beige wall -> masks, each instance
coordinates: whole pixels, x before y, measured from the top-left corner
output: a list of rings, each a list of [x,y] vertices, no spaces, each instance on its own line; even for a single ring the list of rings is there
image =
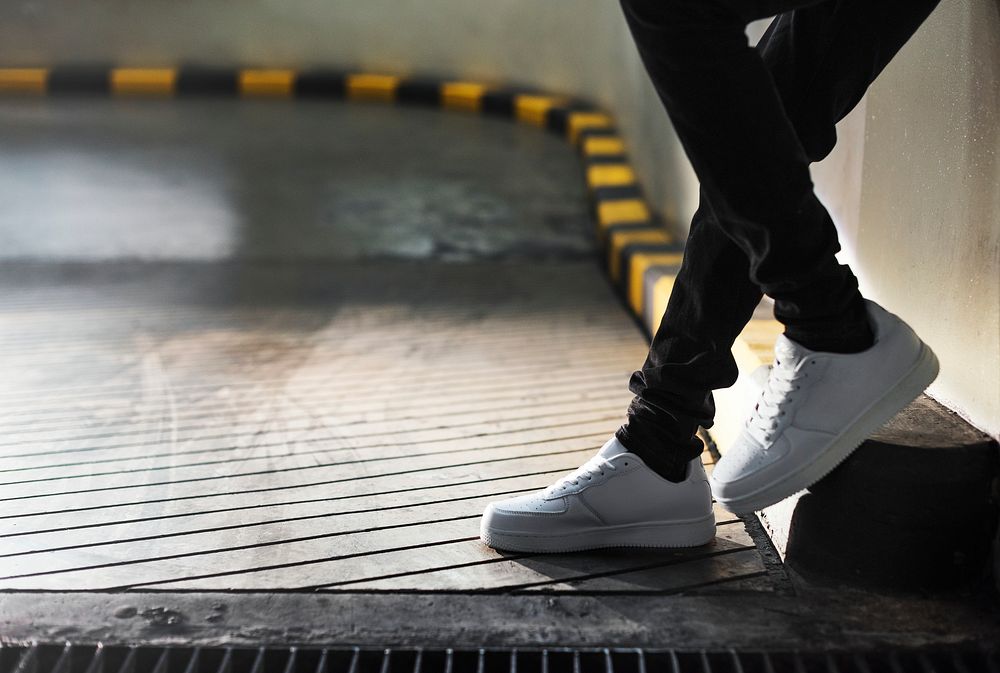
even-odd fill
[[[929,392],[993,435],[1000,436],[1000,4],[995,0],[945,0],[870,90],[865,102],[840,126],[840,144],[832,157],[814,171],[819,191],[840,224],[846,259],[857,270],[863,291],[906,318],[939,355],[943,372]]]
[[[297,66],[328,64],[404,73],[418,71],[473,78],[517,81],[594,98],[617,113],[638,169],[655,204],[683,229],[695,205],[696,184],[639,62],[615,2],[607,0],[506,0],[498,4],[446,0],[240,0],[182,3],[170,0],[8,0],[0,5],[0,64],[25,66],[63,61],[91,61],[151,65],[191,61],[218,64]],[[1000,147],[997,112],[1000,105],[1000,5],[997,0],[946,0],[873,88],[865,103],[841,125],[841,145],[832,157],[815,169],[818,188],[844,232],[845,258],[855,264],[867,293],[909,319],[941,356],[944,372],[932,392],[994,435],[1000,435]]]

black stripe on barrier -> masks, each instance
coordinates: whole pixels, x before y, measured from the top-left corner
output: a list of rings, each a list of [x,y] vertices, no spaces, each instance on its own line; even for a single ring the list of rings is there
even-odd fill
[[[546,114],[546,121],[545,125],[548,130],[560,134],[565,135],[568,131],[570,115],[577,112],[584,112],[593,113],[600,112],[592,106],[582,101],[573,101],[566,105],[550,108]]]
[[[614,233],[632,231],[637,231],[655,228],[655,226],[649,219],[644,221],[628,222],[617,223],[606,228],[601,232],[600,242],[602,249],[606,250],[608,246],[608,242]]]
[[[628,157],[624,154],[617,154],[613,155],[582,155],[584,166],[608,164],[617,164],[628,163]]]
[[[500,89],[498,90],[490,90],[484,93],[481,102],[481,110],[484,115],[507,117],[514,117],[515,97],[524,92],[508,89]]]
[[[653,243],[638,242],[625,244],[618,252],[618,272],[617,289],[627,294],[628,290],[628,281],[632,268],[632,256],[639,252],[683,252],[684,246],[673,243]],[[631,231],[666,231],[663,225],[650,223],[638,225],[616,225],[610,228],[608,235],[606,249],[610,247],[612,232]]]
[[[236,96],[239,91],[239,78],[237,69],[196,66],[186,66],[179,69],[176,82],[176,91],[179,96],[201,96],[205,95],[228,96]]]
[[[614,137],[619,135],[619,130],[615,127],[603,127],[601,128],[590,128],[581,130],[578,136],[579,141],[582,147],[583,143],[587,138],[594,137]]]
[[[347,72],[324,69],[322,70],[309,70],[298,73],[294,85],[293,91],[295,96],[300,98],[321,99],[343,99],[346,95]]]
[[[625,185],[627,186],[606,187],[602,187],[592,190],[591,195],[591,199],[595,206],[603,201],[629,199],[643,199],[642,189],[637,185]]]
[[[640,254],[658,254],[683,253],[684,247],[683,243],[672,242],[668,243],[634,243],[626,245],[622,251],[628,251],[629,255]],[[660,224],[647,224],[643,226],[636,226],[635,229],[639,230],[643,228],[665,230],[664,226]],[[615,225],[613,228],[624,225]]]
[[[603,250],[607,248],[607,242],[613,233],[625,231],[635,231],[653,228],[656,226],[651,220],[643,220],[639,221],[620,222],[605,228],[600,231],[600,244]],[[601,224],[598,222],[598,228]]]
[[[442,102],[441,81],[437,79],[425,78],[409,78],[401,81],[396,90],[396,101],[401,104],[433,106],[440,106]]]
[[[48,76],[47,87],[50,94],[57,95],[107,95],[111,92],[110,79],[111,66],[103,65],[81,65],[77,66],[57,66],[51,69]]]

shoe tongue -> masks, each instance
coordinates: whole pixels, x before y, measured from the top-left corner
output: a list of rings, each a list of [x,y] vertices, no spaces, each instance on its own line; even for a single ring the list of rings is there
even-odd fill
[[[612,437],[601,449],[597,454],[607,459],[620,454],[628,452],[628,449],[621,444],[616,437]]]
[[[775,344],[775,357],[777,363],[794,367],[799,361],[806,357],[811,352],[803,346],[789,339],[783,335],[779,335]]]

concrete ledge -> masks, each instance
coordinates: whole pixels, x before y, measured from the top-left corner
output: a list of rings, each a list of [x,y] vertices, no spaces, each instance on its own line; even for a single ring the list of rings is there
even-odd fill
[[[949,589],[979,582],[988,576],[991,547],[997,525],[996,487],[998,456],[996,443],[933,400],[923,395],[865,442],[848,460],[807,491],[759,514],[788,565],[810,579],[832,579],[880,588],[911,590]]]
[[[757,514],[786,564],[808,579],[847,582],[865,587],[894,590],[931,590],[952,588],[985,580],[992,572],[995,582],[1000,576],[1000,568],[989,568],[1000,547],[997,524],[998,485],[998,443],[935,401],[923,395],[867,440],[849,459],[813,487]],[[771,347],[782,326],[760,312],[733,347],[741,375],[734,388],[717,392],[718,417],[711,433],[722,454],[740,432],[746,411],[758,392],[749,375],[757,368],[771,362]]]

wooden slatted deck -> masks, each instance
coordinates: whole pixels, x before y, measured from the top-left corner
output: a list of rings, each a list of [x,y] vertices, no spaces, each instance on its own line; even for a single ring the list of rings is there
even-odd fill
[[[555,556],[499,554],[478,542],[478,517],[488,500],[540,489],[590,456],[619,424],[628,401],[627,377],[644,356],[646,343],[592,262],[525,264],[494,262],[452,265],[429,262],[344,263],[335,265],[240,265],[238,293],[226,265],[119,264],[91,266],[8,264],[0,275],[0,366],[5,379],[0,403],[0,590],[68,590],[461,592],[676,592],[772,589],[761,557],[741,522],[720,510],[717,541],[701,549],[661,552],[613,551]]]
[[[0,555],[0,639],[199,642],[484,643],[534,642],[557,626],[559,642],[631,641],[639,632],[660,643],[663,629],[682,623],[686,639],[749,598],[789,599],[789,582],[773,556],[757,548],[741,522],[720,511],[718,539],[704,548],[661,552],[620,550],[552,556],[497,553],[478,541],[479,516],[489,500],[541,489],[591,456],[624,419],[629,375],[645,356],[646,340],[613,293],[597,260],[578,159],[560,138],[505,121],[426,110],[332,104],[52,100],[0,103],[0,243]]]

